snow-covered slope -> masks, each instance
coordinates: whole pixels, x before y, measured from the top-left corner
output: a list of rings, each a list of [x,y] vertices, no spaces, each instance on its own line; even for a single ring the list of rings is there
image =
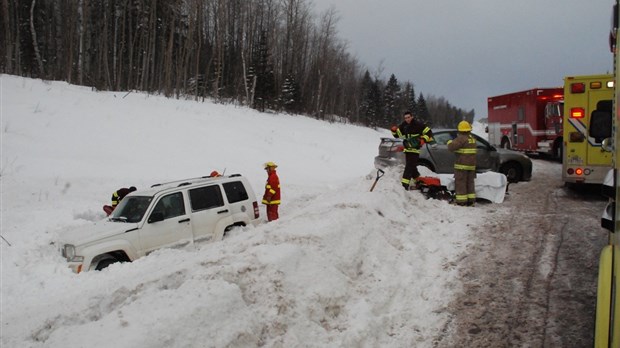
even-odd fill
[[[425,200],[419,192],[404,192],[399,184],[401,167],[387,172],[372,193],[368,191],[375,178],[373,163],[380,137],[390,134],[385,130],[376,131],[358,126],[321,122],[307,117],[261,113],[242,107],[168,99],[138,93],[100,92],[59,82],[50,82],[0,75],[2,130],[2,221],[1,262],[2,347],[355,347],[429,347],[448,319],[444,307],[459,287],[455,280],[458,256],[468,243],[469,228],[482,222],[483,212],[474,216],[465,208],[451,206],[443,201]],[[214,169],[247,176],[260,197],[266,177],[261,163],[276,161],[284,195],[280,221],[239,229],[223,241],[175,250],[162,250],[131,263],[114,265],[103,271],[71,274],[54,243],[59,230],[104,218],[101,207],[119,187],[134,185],[140,188],[158,182],[208,174]]]

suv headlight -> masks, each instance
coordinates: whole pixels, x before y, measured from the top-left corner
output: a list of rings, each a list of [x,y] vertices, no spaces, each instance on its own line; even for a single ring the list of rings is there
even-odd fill
[[[70,244],[65,244],[64,247],[63,252],[63,256],[65,256],[68,262],[82,262],[83,260],[83,256],[76,256],[75,251],[75,246]]]

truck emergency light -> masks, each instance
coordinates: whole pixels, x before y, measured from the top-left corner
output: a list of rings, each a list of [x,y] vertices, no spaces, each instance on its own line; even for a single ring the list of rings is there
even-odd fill
[[[602,87],[602,83],[599,81],[594,81],[590,83],[590,88],[593,89],[600,89]]]
[[[583,108],[571,108],[570,111],[570,117],[573,118],[579,119],[584,117],[585,113],[585,109]]]
[[[571,89],[571,93],[576,94],[581,93],[585,93],[585,83],[581,83],[581,82],[579,83],[572,83],[571,86],[570,91]]]
[[[614,88],[614,81],[608,81],[606,85],[607,85],[607,88]]]

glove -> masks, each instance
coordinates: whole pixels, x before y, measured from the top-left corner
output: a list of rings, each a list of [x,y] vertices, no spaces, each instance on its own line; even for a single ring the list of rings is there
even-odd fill
[[[451,142],[452,144],[452,140],[448,140],[447,142],[448,146]]]
[[[391,127],[391,130],[393,133],[397,132],[398,128],[395,124],[394,126]]]
[[[272,197],[272,195],[270,194],[266,194],[263,196],[263,200],[267,202],[270,202]]]

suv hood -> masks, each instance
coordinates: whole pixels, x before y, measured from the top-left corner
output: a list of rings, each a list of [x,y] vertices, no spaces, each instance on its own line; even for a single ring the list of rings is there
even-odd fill
[[[60,232],[59,235],[60,242],[63,244],[72,244],[77,246],[96,241],[112,236],[122,234],[129,230],[136,229],[138,228],[138,224],[134,223],[112,222],[106,219],[101,221],[91,223],[91,224],[80,226],[70,230]]]

